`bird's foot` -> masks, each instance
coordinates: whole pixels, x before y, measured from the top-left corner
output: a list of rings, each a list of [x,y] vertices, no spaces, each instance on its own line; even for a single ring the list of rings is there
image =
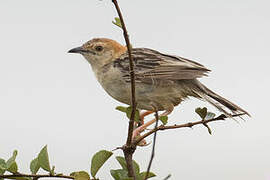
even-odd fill
[[[142,135],[139,134],[145,130],[147,126],[145,126],[144,121],[145,116],[147,116],[153,113],[153,111],[146,111],[140,114],[140,123],[135,123],[136,126],[134,126],[138,128],[134,129],[132,137],[132,141],[134,141]],[[144,139],[140,141],[138,145],[139,146],[144,146],[148,145],[145,139]]]
[[[138,127],[137,128],[133,130],[132,139],[133,142],[139,138],[140,136],[141,138],[141,134],[140,133],[144,131],[144,127],[142,126]],[[146,140],[145,139],[141,140],[138,144],[138,146],[146,146],[147,144]]]
[[[133,143],[136,139],[136,138],[141,137],[140,133],[144,131],[147,127],[151,125],[159,119],[154,118],[154,119],[151,120],[145,123],[144,123],[138,127],[133,131],[132,139]],[[173,111],[173,107],[169,109],[162,113],[160,116],[166,116],[170,114]],[[152,111],[147,111],[143,113],[142,113],[140,117],[141,117],[141,120],[143,120],[145,116],[149,115],[150,114],[154,112]],[[136,145],[140,146],[144,146],[148,145],[144,139],[142,140]]]

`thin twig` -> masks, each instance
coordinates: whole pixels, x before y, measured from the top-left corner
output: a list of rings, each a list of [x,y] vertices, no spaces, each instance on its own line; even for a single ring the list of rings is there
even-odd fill
[[[74,179],[74,177],[73,176],[61,175],[56,175],[44,174],[40,175],[32,174],[23,174],[19,173],[19,174],[1,175],[0,176],[0,180],[1,178],[6,179],[14,179],[16,177],[31,177],[35,179],[44,178],[61,178],[70,179]]]
[[[130,177],[134,177],[134,180],[136,179],[133,168],[132,157],[135,150],[136,146],[133,146],[132,141],[132,135],[134,127],[134,123],[136,108],[135,88],[135,76],[134,69],[133,58],[131,54],[132,52],[131,45],[129,39],[128,33],[126,28],[122,14],[119,6],[117,0],[112,0],[112,1],[114,4],[118,14],[121,24],[123,31],[123,33],[125,40],[128,52],[129,61],[129,65],[131,84],[131,102],[132,110],[128,128],[128,134],[126,142],[126,144],[123,149],[124,154],[125,158],[127,164],[128,174]]]
[[[147,170],[145,178],[145,180],[149,179],[148,178],[148,177],[152,163],[153,160],[155,155],[155,149],[156,139],[157,131],[154,132],[153,142],[151,155]],[[154,130],[155,129],[158,127],[158,120],[159,118],[158,111],[155,111],[155,115],[156,121]]]
[[[164,180],[168,180],[171,176],[171,174],[170,174],[163,179]]]
[[[133,145],[136,145],[142,140],[152,134],[156,132],[157,131],[171,129],[185,128],[188,127],[190,128],[196,125],[203,124],[203,125],[211,122],[224,120],[229,117],[226,117],[225,115],[221,115],[217,117],[212,119],[207,120],[203,120],[199,121],[186,123],[184,124],[176,125],[166,126],[162,125],[158,127],[153,129],[139,137],[136,141],[132,142],[135,144]],[[231,116],[231,117],[235,117],[239,116],[246,115],[245,113],[240,113],[242,114],[236,114]]]
[[[118,4],[117,0],[112,0],[115,6],[121,23],[126,44],[128,52],[129,62],[130,75],[131,81],[131,101],[132,110],[131,117],[129,122],[129,126],[127,142],[126,141],[127,146],[131,145],[133,128],[134,124],[134,120],[136,108],[135,89],[135,76],[134,69],[133,58],[131,54],[132,51],[128,33],[125,25],[123,17]]]

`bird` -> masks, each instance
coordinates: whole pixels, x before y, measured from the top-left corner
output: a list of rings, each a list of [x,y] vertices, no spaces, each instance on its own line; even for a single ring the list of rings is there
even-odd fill
[[[201,83],[198,79],[208,75],[210,70],[201,64],[192,60],[178,56],[166,54],[149,48],[132,48],[131,54],[134,62],[134,68],[136,89],[135,93],[137,106],[138,110],[146,110],[141,115],[141,119],[150,114],[156,111],[165,111],[159,116],[168,116],[174,109],[174,107],[190,97],[194,97],[208,102],[228,117],[231,117],[235,114],[242,113],[250,116],[248,112],[214,92]],[[107,93],[116,100],[131,106],[131,83],[129,64],[129,58],[127,48],[114,40],[106,38],[93,38],[79,47],[74,48],[68,51],[68,53],[76,53],[80,54],[89,62],[98,81]],[[134,138],[157,120],[153,119],[134,130],[133,135]]]

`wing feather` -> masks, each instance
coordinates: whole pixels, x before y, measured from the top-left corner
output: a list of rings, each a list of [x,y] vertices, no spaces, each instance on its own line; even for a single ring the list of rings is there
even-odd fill
[[[145,48],[134,48],[132,51],[132,55],[134,59],[134,67],[136,79],[137,82],[152,82],[148,80],[175,80],[192,79],[199,78],[203,76],[207,76],[207,74],[210,70],[198,63],[194,61],[181,57],[163,54],[157,51]],[[122,55],[117,59],[113,63],[114,67],[118,67],[123,74],[126,81],[130,81],[129,74],[129,63],[128,54],[126,53]]]

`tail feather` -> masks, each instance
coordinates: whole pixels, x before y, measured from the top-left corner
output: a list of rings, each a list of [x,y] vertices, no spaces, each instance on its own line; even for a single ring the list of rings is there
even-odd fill
[[[224,108],[225,107],[229,109],[233,114],[240,113],[244,113],[249,116],[251,115],[246,111],[235,104],[217,94],[209,89],[201,83],[198,81],[197,81],[198,82],[197,84],[200,91],[201,92],[196,92],[200,97],[208,102],[214,106],[219,110],[225,114],[225,115],[230,116],[231,116],[231,114],[227,112]]]

